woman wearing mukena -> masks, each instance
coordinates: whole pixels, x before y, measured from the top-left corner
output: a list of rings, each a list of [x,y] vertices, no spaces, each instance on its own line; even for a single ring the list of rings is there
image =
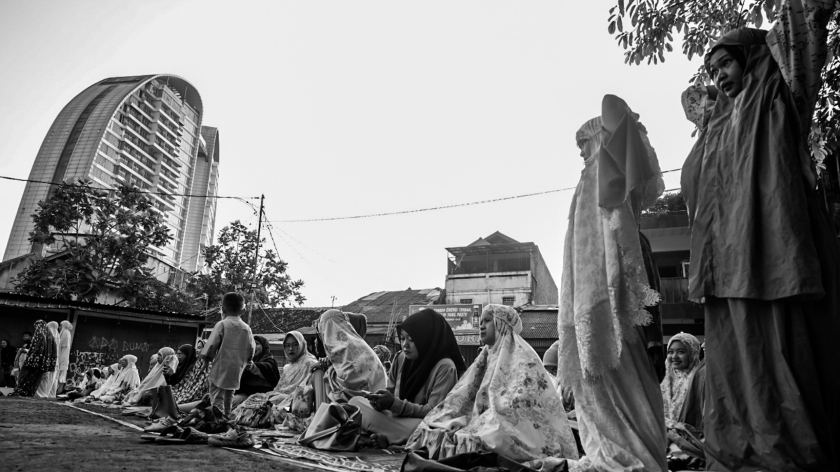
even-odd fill
[[[700,136],[684,164],[681,185],[688,205],[691,228],[689,297],[704,306],[706,347],[705,449],[709,470],[837,470],[840,387],[836,341],[840,333],[837,241],[823,202],[816,190],[816,175],[808,152],[808,137],[827,52],[827,25],[836,4],[833,0],[788,0],[782,5],[780,17],[770,31],[742,28],[724,35],[705,57],[705,66],[716,87],[692,87],[682,97],[687,116],[700,126]]]

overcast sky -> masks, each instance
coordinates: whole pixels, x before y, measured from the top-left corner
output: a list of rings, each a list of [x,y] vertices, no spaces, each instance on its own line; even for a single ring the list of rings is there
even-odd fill
[[[626,67],[621,49],[607,32],[609,1],[425,1],[421,2],[271,1],[0,1],[0,175],[26,178],[50,125],[64,105],[84,89],[107,77],[161,73],[180,75],[197,87],[205,107],[204,124],[220,128],[220,194],[247,197],[264,195],[276,245],[292,276],[305,281],[306,306],[329,306],[334,295],[337,307],[376,291],[444,287],[448,247],[462,246],[496,231],[539,246],[559,287],[564,235],[572,191],[452,209],[343,221],[280,223],[286,220],[348,216],[417,209],[497,198],[576,186],[582,164],[573,136],[582,123],[600,113],[600,100],[607,92],[621,96],[642,116],[663,170],[680,168],[691,146],[693,125],[685,120],[679,97],[699,63],[672,52],[664,65]],[[0,180],[0,255],[4,250],[25,184]],[[236,200],[219,200],[217,229],[236,218],[257,227],[252,209]],[[666,174],[666,188],[679,187],[679,172]]]

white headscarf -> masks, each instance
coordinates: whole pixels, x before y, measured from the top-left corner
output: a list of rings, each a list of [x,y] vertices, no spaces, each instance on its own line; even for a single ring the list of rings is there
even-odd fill
[[[686,369],[675,369],[669,356],[666,361],[666,375],[661,384],[661,391],[663,398],[665,418],[675,421],[679,421],[679,416],[685,400],[690,382],[699,365],[700,343],[698,339],[691,334],[680,332],[669,340],[668,349],[674,341],[680,341],[688,350],[690,357],[689,364]]]
[[[132,390],[137,388],[140,384],[139,372],[136,366],[137,357],[133,355],[126,355],[121,358],[121,360],[126,360],[127,365],[119,371],[114,382],[109,389],[103,391],[104,395],[114,394],[123,388],[127,387]]]
[[[289,331],[284,338],[284,344],[291,337],[298,342],[300,349],[298,356],[294,359],[290,359],[288,363],[282,368],[280,378],[273,391],[282,394],[287,395],[291,394],[298,385],[302,385],[308,381],[311,374],[310,370],[318,362],[316,357],[307,351],[307,343],[302,333],[295,331]]]
[[[574,437],[565,415],[561,399],[550,376],[536,352],[520,335],[522,324],[519,314],[509,306],[490,304],[483,311],[493,315],[496,338],[494,343],[483,350],[442,402],[430,412],[408,440],[406,448],[413,450],[427,448],[431,459],[441,459],[465,452],[492,451],[517,462],[577,459],[578,453]]]
[[[118,371],[120,367],[118,363],[111,364],[109,367],[108,377],[104,380],[99,388],[91,392],[90,396],[98,398],[114,385],[115,382],[118,375]]]
[[[373,392],[386,387],[386,376],[385,371],[377,356],[369,345],[363,340],[350,323],[347,314],[335,309],[331,309],[322,314],[318,323],[318,328],[326,351],[332,364],[326,372],[324,378],[329,388],[327,394],[332,400],[347,399],[343,394],[345,389],[357,391],[364,390]]]
[[[153,389],[166,384],[164,373],[164,366],[169,366],[172,372],[177,371],[178,359],[176,354],[173,348],[165,347],[160,349],[157,355],[157,362],[154,367],[137,388],[135,388],[131,394],[127,396],[123,403],[127,405],[136,404],[142,396],[143,392]]]
[[[61,330],[59,336],[58,363],[58,370],[67,370],[69,365],[69,357],[72,341],[72,333],[73,325],[68,321],[64,319],[61,323]]]

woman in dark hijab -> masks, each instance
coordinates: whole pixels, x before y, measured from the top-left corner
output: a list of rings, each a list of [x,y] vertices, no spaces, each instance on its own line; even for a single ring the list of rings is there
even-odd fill
[[[398,327],[403,350],[395,357],[389,376],[387,389],[363,397],[355,397],[349,402],[361,408],[363,432],[371,435],[372,440],[380,447],[405,443],[427,413],[444,400],[461,375],[466,369],[451,327],[444,317],[431,309],[424,309],[410,316]],[[382,414],[386,409],[391,415]]]
[[[192,345],[186,344],[179,347],[176,353],[178,357],[178,365],[175,372],[171,372],[171,369],[167,366],[164,367],[164,377],[168,385],[173,386],[177,386],[186,376],[194,366],[197,358],[195,349]]]
[[[692,225],[689,298],[704,305],[707,348],[706,365],[706,396],[704,424],[708,470],[833,470],[840,459],[840,378],[836,373],[840,354],[835,345],[840,332],[840,257],[834,232],[823,200],[816,189],[816,175],[809,154],[809,132],[828,53],[827,26],[837,4],[829,0],[785,0],[771,31],[743,28],[726,33],[705,57],[706,68],[715,83],[715,90],[707,89],[708,97],[685,101],[686,116],[700,126],[699,138],[683,165],[681,183]],[[712,97],[713,107],[700,106]]]
[[[271,391],[275,387],[279,380],[279,368],[271,352],[269,343],[267,339],[261,336],[254,336],[255,344],[256,348],[252,362],[243,373],[240,382],[240,388],[237,390],[232,403],[232,408],[234,408],[243,402],[251,395],[257,393],[265,393]]]
[[[46,322],[42,320],[38,320],[35,324],[35,334],[32,339],[30,348],[27,357],[20,374],[20,379],[15,390],[12,395],[33,397],[44,373],[55,371],[57,360],[57,345],[55,340],[47,328]]]
[[[364,339],[366,334],[367,328],[367,319],[364,314],[350,313],[346,313],[350,323],[362,339]]]

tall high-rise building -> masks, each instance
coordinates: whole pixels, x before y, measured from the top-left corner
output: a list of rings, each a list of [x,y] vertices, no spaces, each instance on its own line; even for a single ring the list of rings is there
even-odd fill
[[[217,128],[202,127],[203,106],[200,94],[189,82],[179,76],[160,74],[105,79],[87,88],[65,106],[53,123],[35,159],[28,179],[55,183],[73,182],[80,178],[89,179],[95,186],[110,189],[123,182],[148,191],[156,206],[163,216],[173,238],[165,248],[152,248],[153,265],[162,266],[161,274],[180,269],[193,272],[203,266],[202,247],[212,243],[216,199],[189,195],[216,195],[218,183],[219,137]],[[34,226],[31,217],[40,201],[47,198],[52,185],[27,182],[4,255],[7,260],[49,248],[36,248],[27,240]]]

